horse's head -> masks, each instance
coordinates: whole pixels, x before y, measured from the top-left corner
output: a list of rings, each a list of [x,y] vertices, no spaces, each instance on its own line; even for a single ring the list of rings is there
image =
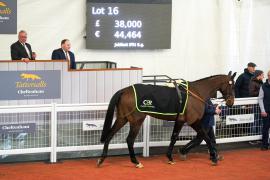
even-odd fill
[[[233,106],[234,102],[234,96],[235,98],[234,91],[234,79],[236,75],[236,71],[232,76],[232,74],[231,70],[224,80],[219,90],[222,94],[226,102],[226,105],[230,107]]]

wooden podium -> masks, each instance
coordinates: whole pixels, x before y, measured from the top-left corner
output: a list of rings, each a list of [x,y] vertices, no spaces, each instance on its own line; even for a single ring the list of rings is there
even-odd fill
[[[21,105],[44,104],[56,103],[63,104],[70,104],[93,103],[100,103],[109,102],[110,99],[115,92],[120,89],[136,83],[142,83],[142,68],[128,68],[106,69],[94,69],[72,70],[68,68],[69,66],[68,62],[64,60],[37,60],[35,61],[31,61],[28,63],[21,61],[0,61],[0,71],[36,71],[57,70],[61,70],[61,98],[59,99],[18,100],[8,100],[0,101],[0,106]],[[0,88],[4,88],[2,84]]]

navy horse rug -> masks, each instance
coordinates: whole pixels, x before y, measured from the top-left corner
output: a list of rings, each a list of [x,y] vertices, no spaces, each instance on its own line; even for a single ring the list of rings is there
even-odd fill
[[[136,107],[139,112],[151,113],[165,115],[172,115],[183,114],[185,110],[187,101],[187,94],[188,86],[187,82],[181,82],[183,83],[176,85],[178,86],[181,93],[181,96],[178,95],[176,87],[160,86],[154,85],[134,84],[133,87],[134,93],[135,95]]]

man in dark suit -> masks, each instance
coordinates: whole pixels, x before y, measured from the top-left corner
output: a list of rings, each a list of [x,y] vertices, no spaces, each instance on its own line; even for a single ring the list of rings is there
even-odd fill
[[[35,53],[32,52],[32,49],[30,44],[26,43],[27,39],[27,35],[26,31],[21,30],[18,35],[18,41],[12,44],[10,48],[11,48],[11,59],[14,60],[22,60],[26,62],[29,62],[31,60],[35,60],[36,56]]]
[[[69,40],[67,39],[65,39],[61,41],[61,48],[54,50],[52,54],[52,60],[68,60],[70,63],[70,68],[72,69],[76,69],[76,66],[74,53],[73,53],[70,51],[71,45]]]

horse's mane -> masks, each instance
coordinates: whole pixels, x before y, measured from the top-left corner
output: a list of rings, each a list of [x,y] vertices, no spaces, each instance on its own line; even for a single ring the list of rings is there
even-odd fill
[[[214,78],[218,76],[224,76],[224,74],[218,74],[220,75],[215,75],[203,78],[193,81],[191,82],[197,82],[209,79]],[[226,75],[225,74],[225,76],[226,76]]]

